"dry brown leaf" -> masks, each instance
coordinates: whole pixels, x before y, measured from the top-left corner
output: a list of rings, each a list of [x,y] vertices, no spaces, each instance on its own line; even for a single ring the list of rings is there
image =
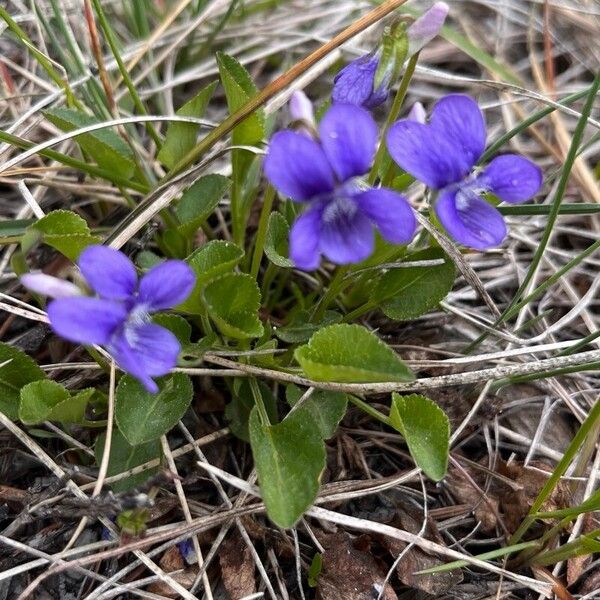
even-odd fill
[[[481,530],[489,534],[497,529],[499,516],[508,533],[514,533],[527,514],[550,474],[552,468],[540,461],[533,461],[526,467],[520,463],[499,461],[496,470],[496,475],[487,472],[487,459],[481,459],[482,470],[467,463],[461,464],[461,469],[451,466],[446,480],[448,488],[457,501],[469,505],[477,521],[481,523]],[[564,483],[559,483],[551,496],[542,507],[542,511],[550,511],[569,507],[571,496],[568,488]],[[468,473],[468,479],[464,473]]]
[[[429,554],[417,547],[413,547],[406,553],[398,564],[396,570],[398,577],[406,586],[423,591],[436,597],[460,583],[464,579],[460,570],[427,575],[418,575],[417,572],[442,564],[439,558]],[[396,528],[404,530],[414,534],[419,534],[422,528],[423,516],[413,506],[402,502],[398,507],[397,518],[392,524]],[[387,548],[394,558],[397,558],[408,544],[382,535],[379,539],[382,545]],[[444,545],[445,543],[436,526],[432,520],[428,520],[423,537],[436,543]]]
[[[223,584],[231,600],[238,600],[255,592],[255,567],[250,550],[238,534],[229,538],[222,544],[219,556]]]
[[[322,570],[319,576],[317,586],[317,596],[319,600],[372,600],[377,597],[383,585],[386,574],[385,569],[376,561],[371,552],[356,548],[348,533],[336,533],[320,537],[320,541],[324,548]],[[387,584],[382,595],[382,600],[399,600],[392,587]],[[364,543],[364,537],[358,543]]]
[[[193,567],[183,570],[185,565],[178,546],[172,546],[163,554],[160,560],[159,565],[172,579],[187,589],[190,589],[194,582],[198,571],[197,567]],[[147,591],[169,598],[175,599],[180,597],[178,593],[165,582],[159,581],[148,586]]]

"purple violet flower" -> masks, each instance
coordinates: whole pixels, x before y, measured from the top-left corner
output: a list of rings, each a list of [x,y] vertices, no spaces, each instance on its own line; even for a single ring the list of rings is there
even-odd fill
[[[375,77],[381,56],[381,52],[379,49],[354,60],[339,71],[335,77],[332,97],[333,103],[344,103],[355,104],[368,109],[373,109],[385,102],[388,96],[392,69],[387,72],[380,85],[375,89]],[[408,50],[409,57],[417,53],[438,34],[447,16],[450,7],[444,2],[436,2],[430,9],[412,23],[406,33],[409,45]]]
[[[380,61],[380,51],[367,54],[352,61],[338,72],[334,79],[334,85],[332,93],[332,99],[334,103],[345,103],[354,104],[369,109],[373,109],[385,102],[388,98],[391,73],[387,73],[380,85],[374,90],[375,75]]]
[[[483,250],[499,245],[507,235],[506,225],[501,213],[481,196],[491,192],[501,200],[513,204],[519,204],[532,198],[539,190],[542,184],[542,173],[539,167],[523,156],[512,154],[501,155],[495,158],[480,172],[472,173],[473,168],[485,150],[486,132],[484,117],[477,103],[468,95],[452,94],[444,97],[435,104],[428,124],[409,119],[401,119],[391,127],[387,136],[387,146],[391,156],[400,167],[428,186],[440,191],[434,207],[438,219],[451,236],[463,245],[479,250]]]
[[[177,338],[167,329],[151,322],[150,314],[170,308],[184,301],[192,291],[195,281],[195,276],[192,270],[184,261],[168,260],[154,267],[138,281],[136,270],[129,258],[120,252],[101,245],[87,247],[80,255],[78,265],[88,284],[99,297],[63,294],[64,286],[57,285],[56,278],[41,274],[30,274],[22,277],[21,282],[32,290],[57,298],[46,307],[52,329],[63,338],[76,343],[104,346],[113,357],[121,369],[137,378],[150,393],[157,393],[158,387],[152,378],[166,375],[174,368],[181,348]]]
[[[390,189],[365,187],[357,178],[367,173],[374,158],[378,135],[376,124],[368,111],[352,104],[335,104],[324,115],[319,126],[320,139],[316,140],[302,131],[283,130],[273,135],[264,164],[265,176],[279,192],[295,201],[309,203],[307,210],[297,218],[290,233],[290,257],[297,267],[304,270],[313,270],[318,267],[321,253],[336,264],[358,263],[370,256],[374,248],[374,226],[378,229],[384,239],[391,243],[406,244],[412,240],[416,227],[416,218],[405,197]]]

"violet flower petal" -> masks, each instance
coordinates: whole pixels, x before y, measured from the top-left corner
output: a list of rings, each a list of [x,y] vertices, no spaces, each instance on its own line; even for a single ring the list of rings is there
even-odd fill
[[[323,209],[322,203],[316,203],[312,206],[296,219],[290,231],[289,244],[289,248],[290,258],[297,268],[307,271],[314,270],[318,268],[320,261],[320,252],[319,247],[321,220]]]
[[[436,103],[432,113],[429,125],[408,119],[399,120],[390,129],[387,136],[387,145],[391,156],[400,167],[431,187],[440,189],[452,183],[458,183],[468,175],[483,152],[485,145],[486,132],[482,113],[473,99],[464,95],[453,94],[445,97]]]
[[[81,289],[73,283],[53,276],[42,273],[28,273],[21,276],[20,281],[25,287],[34,292],[43,295],[53,298],[63,298],[83,295]]]
[[[333,173],[321,146],[314,140],[301,133],[285,130],[276,133],[272,138],[264,162],[264,172],[270,183],[283,195],[297,201],[305,201],[322,194],[332,192],[334,187],[334,180]]]
[[[461,161],[463,177],[467,175],[482,155],[485,148],[486,138],[486,129],[483,114],[475,100],[469,96],[461,94],[448,94],[438,101],[433,108],[430,119],[430,126],[447,139],[449,143],[454,146],[454,152]]]
[[[497,209],[480,197],[469,191],[464,191],[459,188],[455,188],[442,191],[434,207],[437,216],[440,222],[452,237],[462,245],[479,250],[483,250],[500,245],[508,233],[503,217]]]
[[[121,252],[102,245],[92,245],[83,250],[77,262],[82,273],[91,288],[100,296],[110,299],[126,299],[134,294],[137,283],[137,275],[134,265],[128,257]]]
[[[374,236],[372,223],[360,209],[354,198],[339,197],[327,204],[323,211],[320,234],[320,248],[322,253],[331,261],[337,264],[349,264],[358,263],[366,259],[372,254],[374,247]]]
[[[334,85],[332,93],[332,99],[334,103],[354,104],[368,109],[372,109],[384,103],[389,93],[388,87],[390,82],[384,80],[378,88],[374,89],[375,74],[379,63],[379,58],[377,54],[371,53],[352,61],[337,73],[334,79]]]
[[[369,170],[375,154],[378,136],[377,126],[369,112],[363,108],[350,104],[334,104],[322,118],[319,129],[322,147],[330,163],[340,182],[344,182],[353,177],[363,175]]]
[[[542,185],[542,172],[540,168],[525,157],[514,154],[506,154],[494,158],[477,178],[479,182],[502,200],[509,203],[517,204],[529,200],[538,192]]]
[[[127,310],[122,304],[108,300],[86,297],[57,298],[48,305],[47,311],[52,329],[60,336],[75,343],[104,345],[108,342],[115,330],[123,324],[127,317]]]
[[[196,278],[194,272],[185,262],[178,260],[167,260],[154,267],[143,276],[139,286],[138,303],[143,304],[148,312],[152,312],[173,307],[187,299],[194,286]]]
[[[402,119],[390,127],[387,136],[387,148],[393,160],[403,169],[428,186],[436,189],[440,189],[452,183],[456,183],[462,180],[465,174],[464,163],[453,144],[444,136],[435,131],[428,125],[407,119]]]
[[[400,244],[407,244],[413,239],[416,229],[416,219],[412,208],[404,196],[390,189],[382,188],[378,189],[370,189],[353,196],[360,209],[373,223],[378,229],[385,240],[391,243]]]
[[[151,323],[136,326],[129,325],[112,338],[108,349],[121,369],[138,379],[150,393],[158,392],[158,387],[152,378],[165,375],[171,371],[176,365],[181,346],[173,333],[158,325]]]

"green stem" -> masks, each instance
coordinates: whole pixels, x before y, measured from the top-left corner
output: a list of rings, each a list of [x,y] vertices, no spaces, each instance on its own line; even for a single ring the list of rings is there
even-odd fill
[[[348,265],[338,267],[335,274],[331,280],[328,289],[317,305],[313,313],[312,322],[319,322],[323,317],[325,312],[338,295],[350,282],[345,277],[350,268]]]
[[[251,389],[255,402],[256,407],[263,426],[267,426],[271,425],[268,413],[266,409],[258,383],[255,378],[250,378],[249,382]]]
[[[364,412],[373,418],[391,427],[392,425],[390,419],[385,415],[371,406],[367,403],[351,395],[347,395],[348,400]]]
[[[403,104],[408,88],[416,67],[418,59],[418,53],[410,58],[402,78],[382,132],[380,145],[377,151],[373,166],[369,174],[368,181],[372,186],[377,178],[377,176],[381,165],[384,160],[387,153],[387,149],[385,141],[385,137],[390,127],[397,119]]]
[[[259,271],[265,244],[268,223],[272,208],[275,195],[275,190],[270,184],[265,191],[257,232],[250,273],[254,279],[256,279]]]
[[[344,316],[343,321],[344,322],[348,323],[353,321],[359,317],[376,308],[377,308],[378,304],[371,301],[367,301],[367,302],[351,311]]]

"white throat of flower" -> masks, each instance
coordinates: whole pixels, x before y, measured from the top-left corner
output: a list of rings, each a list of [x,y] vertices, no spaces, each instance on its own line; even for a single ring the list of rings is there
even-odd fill
[[[150,322],[150,314],[148,310],[148,306],[144,304],[137,304],[130,312],[124,327],[124,336],[130,346],[135,346],[139,338],[138,331],[139,327],[149,322]]]

